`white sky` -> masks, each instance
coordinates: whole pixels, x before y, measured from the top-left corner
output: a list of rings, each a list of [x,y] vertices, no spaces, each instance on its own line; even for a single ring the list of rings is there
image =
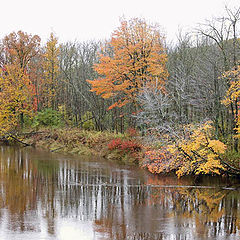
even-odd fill
[[[186,29],[196,26],[197,23],[202,22],[206,19],[211,19],[212,16],[220,16],[224,11],[224,7],[226,4],[230,7],[240,7],[240,0],[117,0],[26,0],[0,0],[1,12],[1,17],[0,38],[1,38],[13,31],[21,30],[28,33],[37,34],[41,37],[44,43],[52,30],[58,37],[60,42],[79,40],[78,41],[105,39],[110,37],[112,32],[119,26],[119,17],[124,15],[126,18],[139,17],[143,17],[148,21],[155,23],[156,22],[162,26],[166,33],[168,41],[174,39],[180,26]]]

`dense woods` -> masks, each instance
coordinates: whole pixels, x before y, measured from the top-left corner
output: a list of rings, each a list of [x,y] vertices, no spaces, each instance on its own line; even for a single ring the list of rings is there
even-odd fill
[[[133,128],[139,133],[136,141],[140,139],[146,150],[141,164],[154,173],[168,172],[173,170],[180,176],[187,174],[221,174],[225,172],[239,175],[240,151],[240,51],[240,9],[231,9],[225,8],[225,15],[214,18],[199,25],[189,33],[179,32],[177,43],[168,44],[158,24],[149,24],[145,19],[121,19],[119,27],[113,33],[109,40],[97,41],[60,43],[53,32],[44,46],[39,37],[20,31],[11,33],[2,39],[0,47],[0,132],[2,136],[21,132],[28,128],[37,129],[41,127],[75,127],[87,130],[123,132]]]

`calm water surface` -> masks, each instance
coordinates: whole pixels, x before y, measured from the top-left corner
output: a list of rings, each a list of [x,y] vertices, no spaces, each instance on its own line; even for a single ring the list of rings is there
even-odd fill
[[[156,177],[141,170],[115,164],[96,158],[89,159],[64,155],[31,149],[0,146],[0,240],[37,240],[42,239],[47,240],[51,239],[64,240],[101,240],[116,239],[143,240],[166,239],[177,240],[200,239],[240,239],[240,191],[236,189],[237,185],[226,187],[227,183],[219,180],[207,179],[197,183],[190,179],[177,179],[173,177]]]

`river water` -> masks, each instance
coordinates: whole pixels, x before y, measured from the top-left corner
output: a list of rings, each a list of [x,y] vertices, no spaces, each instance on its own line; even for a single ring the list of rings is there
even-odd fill
[[[230,185],[226,180],[207,178],[197,182],[190,178],[178,179],[172,176],[164,177],[155,176],[135,167],[124,166],[97,158],[86,158],[47,152],[30,148],[24,148],[1,146],[0,151],[0,240],[47,240],[51,239],[64,240],[106,240],[110,239],[123,240],[142,240],[167,239],[174,240],[203,239],[240,239],[240,192],[237,185]]]

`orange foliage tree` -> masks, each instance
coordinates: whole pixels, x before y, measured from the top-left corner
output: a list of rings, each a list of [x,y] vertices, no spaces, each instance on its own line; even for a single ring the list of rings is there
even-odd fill
[[[157,86],[164,91],[164,84],[168,76],[168,73],[166,69],[167,56],[163,42],[164,39],[157,25],[150,25],[144,20],[135,18],[128,21],[122,20],[119,28],[115,30],[110,41],[108,43],[106,49],[108,48],[112,49],[112,55],[102,53],[99,57],[100,57],[99,63],[95,64],[94,69],[99,74],[99,78],[92,80],[88,80],[92,87],[91,91],[106,98],[116,97],[117,101],[108,108],[121,107],[130,102],[136,102],[136,97],[143,87]]]
[[[40,48],[40,42],[41,40],[39,36],[37,35],[32,36],[31,34],[28,34],[21,31],[16,32],[13,32],[6,36],[3,40],[3,44],[5,52],[5,63],[3,64],[12,64],[17,65],[17,66],[25,71],[28,70],[29,72],[28,66],[30,62],[34,57],[38,55]]]

